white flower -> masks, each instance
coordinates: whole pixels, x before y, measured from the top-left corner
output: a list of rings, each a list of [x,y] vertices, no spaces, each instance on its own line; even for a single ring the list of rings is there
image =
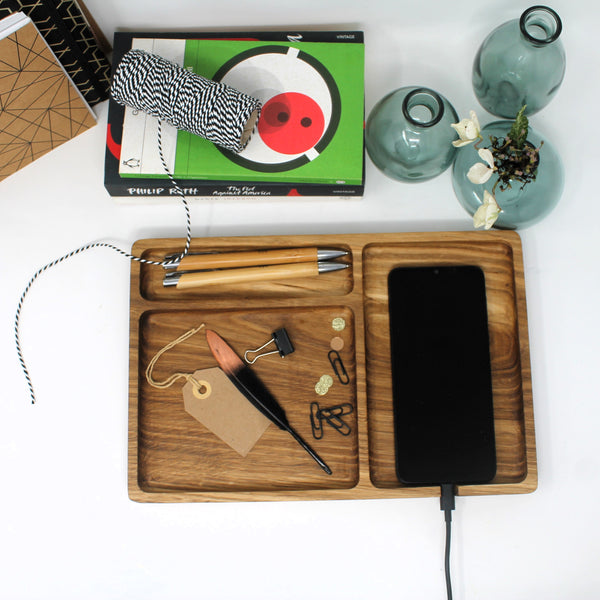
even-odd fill
[[[475,184],[482,184],[488,181],[495,169],[493,155],[489,149],[479,149],[478,152],[479,156],[486,162],[488,166],[483,163],[476,163],[470,168],[467,174],[469,181]]]
[[[466,118],[455,124],[451,124],[451,127],[455,129],[458,134],[460,139],[452,142],[455,147],[459,147],[467,145],[482,137],[480,136],[480,125],[475,112],[471,109],[470,114],[470,119]]]
[[[501,210],[494,196],[485,189],[482,203],[473,216],[473,224],[475,228],[483,227],[487,230],[493,226],[499,215]]]

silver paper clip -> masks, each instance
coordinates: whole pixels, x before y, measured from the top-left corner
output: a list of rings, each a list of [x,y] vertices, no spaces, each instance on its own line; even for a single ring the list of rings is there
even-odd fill
[[[253,364],[260,358],[269,355],[279,353],[282,358],[294,352],[294,348],[284,327],[274,331],[270,340],[255,350],[247,350],[244,354],[244,360],[249,364]],[[271,344],[275,344],[277,349],[260,354],[257,354]],[[249,355],[257,355],[250,359]]]

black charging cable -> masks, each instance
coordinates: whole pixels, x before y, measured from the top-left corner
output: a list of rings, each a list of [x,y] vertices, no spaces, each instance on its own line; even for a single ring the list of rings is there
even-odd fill
[[[445,557],[444,561],[445,565],[445,572],[447,595],[448,600],[452,600],[452,591],[450,569],[450,554],[451,532],[452,512],[455,508],[455,490],[453,484],[442,484],[441,486],[440,509],[444,511],[446,527]]]

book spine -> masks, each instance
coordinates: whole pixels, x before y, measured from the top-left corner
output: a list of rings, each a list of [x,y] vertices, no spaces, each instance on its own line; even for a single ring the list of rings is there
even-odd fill
[[[364,33],[360,31],[297,31],[292,30],[288,31],[250,31],[204,32],[200,31],[192,32],[162,32],[158,34],[154,32],[115,32],[113,46],[114,48],[121,42],[129,43],[133,37],[140,38],[154,38],[158,37],[166,39],[227,39],[281,42],[324,42],[347,43],[364,43]]]
[[[364,192],[364,185],[340,186],[325,184],[296,185],[290,184],[234,183],[229,182],[223,183],[192,181],[177,181],[180,188],[186,196],[211,197],[298,197],[315,196],[338,197],[361,197]],[[104,184],[107,191],[113,197],[143,198],[154,197],[179,197],[176,188],[167,180],[162,181],[152,180],[119,181],[107,179]]]

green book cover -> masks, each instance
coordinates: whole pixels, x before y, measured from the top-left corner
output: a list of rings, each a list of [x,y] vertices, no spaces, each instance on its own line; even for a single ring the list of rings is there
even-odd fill
[[[231,153],[198,136],[163,125],[163,149],[174,178],[214,181],[298,182],[357,185],[363,182],[364,84],[364,44],[327,42],[280,42],[251,40],[134,38],[132,45],[170,60],[208,79],[219,81],[259,99],[263,105],[260,118],[249,143],[241,154]],[[120,177],[165,178],[166,174],[157,156],[156,119],[127,109],[124,117]]]

